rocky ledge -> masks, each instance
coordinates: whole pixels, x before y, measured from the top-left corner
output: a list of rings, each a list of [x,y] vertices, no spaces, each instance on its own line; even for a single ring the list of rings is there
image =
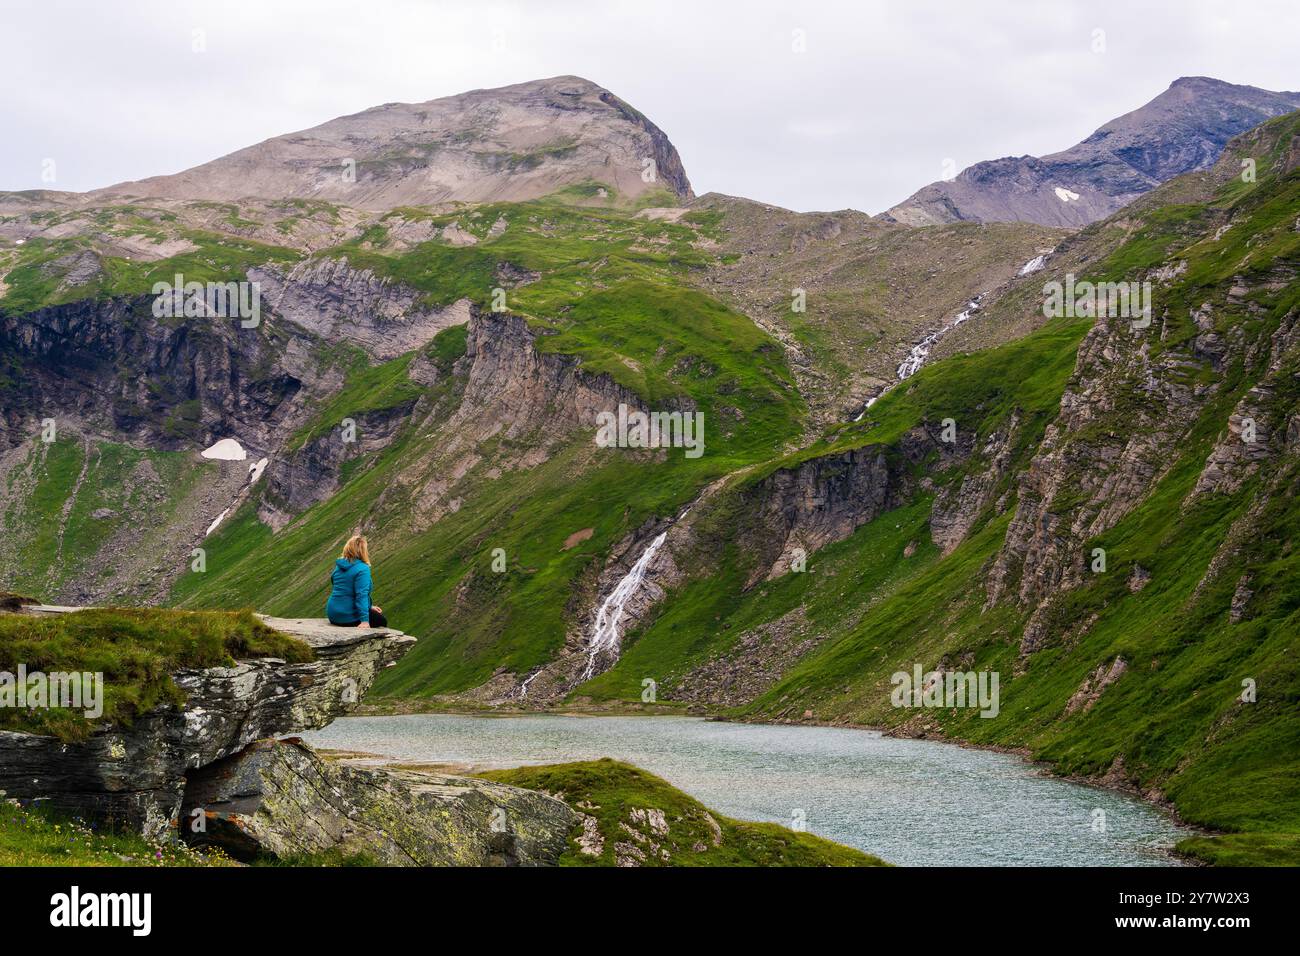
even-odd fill
[[[44,804],[89,820],[133,828],[154,839],[164,836],[176,825],[189,773],[236,753],[259,739],[319,728],[354,709],[381,669],[397,661],[416,640],[394,629],[343,629],[321,620],[262,617],[269,626],[307,642],[316,654],[312,662],[292,664],[274,657],[238,661],[235,666],[176,671],[172,676],[187,698],[183,708],[164,706],[139,718],[129,727],[105,724],[86,740],[70,744],[53,737],[0,731],[0,788],[10,797]],[[29,614],[63,614],[78,609],[39,605],[23,608]]]
[[[473,778],[358,767],[324,759],[298,740],[263,740],[232,756],[191,773],[181,814],[183,839],[198,846],[218,846],[236,859],[250,860],[264,854],[288,859],[331,851],[385,865],[416,866],[554,865],[568,846],[568,836],[579,816],[559,799],[530,790]]]

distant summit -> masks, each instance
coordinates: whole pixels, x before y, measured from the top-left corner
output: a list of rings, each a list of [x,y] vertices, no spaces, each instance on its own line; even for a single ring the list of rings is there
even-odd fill
[[[668,137],[645,116],[602,87],[579,77],[563,76],[494,89],[474,91],[418,104],[385,104],[296,133],[279,136],[177,174],[124,183],[96,191],[92,196],[145,197],[231,201],[244,198],[325,200],[371,210],[454,201],[522,201],[574,186],[629,198],[662,189],[685,201],[693,196],[682,162]]]
[[[978,163],[961,172],[953,181],[931,183],[883,215],[913,226],[962,221],[1026,221],[1048,226],[1080,227],[1110,214],[1143,193],[1178,175],[1211,166],[1230,138],[1273,117],[1300,109],[1300,92],[1270,92],[1205,77],[1183,77],[1144,106],[1107,123],[1082,142],[1062,152],[1042,157],[1011,157]]]

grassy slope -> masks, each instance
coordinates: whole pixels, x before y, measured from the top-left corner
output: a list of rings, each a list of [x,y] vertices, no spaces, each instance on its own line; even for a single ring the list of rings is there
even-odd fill
[[[733,197],[709,195],[702,198],[690,215],[716,226],[720,257],[708,274],[709,288],[757,319],[788,331],[819,372],[800,381],[811,404],[835,415],[891,380],[908,344],[953,319],[973,294],[992,291],[1030,258],[1057,244],[1065,232],[1028,223],[957,223],[923,230],[888,224],[853,211],[796,213]],[[792,310],[793,289],[806,290],[805,312]]]
[[[829,638],[742,713],[752,718],[797,717],[810,708],[818,719],[894,726],[916,715],[890,706],[890,674],[960,659],[965,670],[997,670],[1003,677],[1001,718],[987,720],[965,711],[929,711],[941,732],[980,743],[1026,747],[1064,773],[1101,774],[1119,757],[1143,787],[1161,787],[1189,822],[1241,833],[1218,840],[1192,840],[1183,849],[1216,862],[1300,862],[1300,675],[1291,646],[1300,624],[1293,536],[1300,514],[1292,489],[1300,470],[1293,458],[1265,474],[1275,490],[1253,536],[1199,592],[1196,587],[1235,522],[1259,499],[1262,478],[1234,493],[1184,503],[1232,407],[1259,374],[1259,366],[1228,368],[1223,393],[1207,409],[1170,470],[1135,512],[1093,543],[1107,549],[1111,569],[1067,597],[1052,622],[1059,642],[1033,655],[1024,674],[1015,674],[1023,613],[1008,607],[985,608],[981,574],[1001,546],[1010,512],[988,519],[954,553],[939,561],[923,547],[909,560],[923,567],[904,572],[899,545],[924,531],[910,509],[883,516],[843,543],[812,557],[822,574],[793,575],[748,595],[738,594],[734,566],[688,586],[631,644],[619,667],[582,688],[584,693],[630,696],[643,675],[670,674],[703,655],[695,648],[726,647],[727,637],[803,601],[813,619],[830,621]],[[1300,261],[1300,236],[1290,227],[1300,206],[1300,176],[1294,173],[1246,191],[1232,184],[1208,204],[1160,209],[1097,273],[1120,278],[1160,263],[1175,249],[1189,263],[1186,273],[1164,294],[1171,316],[1186,316],[1199,302],[1214,301],[1221,326],[1265,338],[1281,317],[1300,305],[1296,286],[1254,294],[1255,312],[1247,314],[1224,296],[1235,275],[1260,275],[1282,263]],[[1073,347],[1085,325],[1051,326],[1012,346],[932,366],[909,391],[888,397],[872,410],[874,437],[885,442],[913,424],[946,415],[987,426],[989,410],[1016,405],[1038,415],[1053,408],[1072,366]],[[1131,669],[1090,711],[1067,718],[1064,705],[1094,668],[1121,655]],[[894,581],[849,627],[838,605],[851,599],[854,581]],[[1227,612],[1237,580],[1249,570],[1257,596],[1248,619],[1233,624]],[[1125,582],[1137,564],[1152,573],[1151,585],[1132,595]],[[1194,334],[1189,322],[1175,320],[1159,351]],[[1202,238],[1230,207],[1238,223],[1216,239]],[[1257,681],[1259,703],[1243,704],[1239,699],[1245,677]],[[1297,407],[1295,395],[1279,395],[1282,409]],[[1122,394],[1115,428],[1125,428]]]
[[[158,515],[182,509],[199,487],[204,471],[215,467],[206,463],[195,465],[191,453],[142,450],[106,441],[87,442],[65,432],[52,444],[33,439],[27,459],[7,475],[7,507],[0,515],[0,526],[7,541],[22,542],[21,554],[7,554],[7,545],[0,544],[0,552],[9,556],[2,583],[17,590],[46,594],[58,593],[71,579],[94,570],[100,547],[125,528],[135,527],[135,545],[146,552],[155,549],[154,542],[169,531]],[[152,471],[158,482],[136,482],[132,477],[141,466]],[[15,494],[15,486],[30,475],[34,481],[28,494]],[[160,502],[150,494],[160,487],[166,490],[166,500]],[[151,520],[142,528],[140,517],[149,514]],[[106,511],[109,516],[96,518],[94,513]]]
[[[949,733],[987,742],[1028,745],[1066,770],[1097,772],[1122,753],[1140,779],[1164,786],[1189,820],[1276,834],[1258,837],[1258,846],[1291,846],[1297,815],[1295,780],[1294,678],[1281,635],[1296,632],[1294,571],[1287,528],[1297,526],[1289,498],[1274,502],[1269,534],[1239,558],[1271,594],[1250,621],[1229,625],[1224,608],[1235,573],[1194,598],[1192,592],[1214,548],[1258,488],[1181,513],[1179,506],[1232,402],[1218,401],[1180,460],[1141,508],[1103,538],[1113,570],[1080,591],[1061,624],[1096,613],[1099,621],[1078,642],[1041,651],[1024,676],[1003,681],[1004,721],[936,714]],[[743,408],[765,427],[710,451],[701,462],[632,467],[620,459],[575,478],[579,445],[532,471],[484,481],[468,506],[419,537],[401,533],[402,496],[391,497],[381,518],[378,597],[411,612],[404,626],[431,635],[381,686],[390,693],[425,694],[473,685],[500,663],[518,671],[544,661],[561,639],[574,583],[647,516],[669,514],[715,473],[709,466],[778,460],[800,414],[792,398],[767,419],[759,388]],[[971,653],[974,667],[1012,673],[1021,615],[1003,607],[986,612],[970,585],[1000,544],[1007,518],[989,515],[959,550],[942,560],[924,543],[923,510],[903,510],[863,528],[852,539],[813,557],[813,574],[789,577],[751,594],[738,593],[745,555],[730,555],[712,579],[691,584],[630,645],[621,668],[583,688],[594,695],[627,696],[645,674],[673,673],[729,644],[736,632],[803,602],[828,625],[829,639],[749,711],[761,717],[814,709],[818,717],[890,723],[903,716],[887,708],[887,674],[916,660],[932,667],[943,654]],[[542,281],[509,290],[509,305],[547,333],[546,347],[568,352],[651,398],[683,390],[705,404],[719,399],[707,376],[681,382],[642,322],[666,323],[675,355],[718,357],[728,386],[745,379],[783,395],[787,378],[777,362],[764,371],[765,342],[737,360],[725,344],[747,324],[676,281],[698,261],[687,226],[626,220],[616,213],[528,204],[485,208],[469,227],[482,243],[458,248],[431,243],[397,255],[379,232],[342,250],[356,263],[410,282],[438,303],[466,295],[486,305],[502,261],[543,274]],[[321,560],[390,484],[402,456],[418,450],[419,436],[407,434],[387,453],[354,468],[341,495],[305,514],[277,539],[245,512],[214,537],[207,578],[182,581],[177,598],[194,605],[261,603],[281,612],[316,613],[323,596]],[[873,409],[870,430],[846,428],[807,454],[871,442],[887,445],[912,423],[950,415],[986,434],[1014,407],[1030,414],[1032,435],[1061,389],[1081,326],[1048,327],[1021,347],[936,365]],[[1211,204],[1188,203],[1154,211],[1098,274],[1126,278],[1204,235],[1217,212],[1235,204],[1249,219],[1196,254],[1168,304],[1178,313],[1215,295],[1247,255],[1254,270],[1295,256],[1294,236],[1277,227],[1295,217],[1294,175],[1287,186],[1233,187]],[[1090,713],[1067,721],[1059,717],[1065,701],[1093,666],[1118,654],[1139,663]],[[1234,703],[1242,669],[1260,681],[1261,703],[1244,709]],[[1153,583],[1136,596],[1123,589],[1124,573],[1138,562],[1153,573]],[[374,373],[353,383],[359,404],[400,377]],[[857,582],[873,589],[873,603],[859,621],[844,608]],[[507,575],[486,574],[489,550],[500,545],[512,557]],[[569,532],[594,526],[593,539],[568,553],[558,549]],[[1245,833],[1223,852],[1225,858],[1250,852]],[[908,540],[923,542],[908,565],[897,557]],[[1284,301],[1249,322],[1275,322]],[[494,239],[487,228],[503,216],[511,225]]]
[[[148,262],[135,260],[122,256],[103,255],[99,272],[87,282],[72,285],[66,281],[68,260],[95,247],[87,235],[61,239],[34,238],[8,254],[8,271],[4,278],[8,288],[0,299],[0,310],[17,313],[84,299],[148,294],[156,282],[173,282],[176,274],[182,274],[187,282],[199,282],[243,280],[248,269],[268,262],[293,263],[301,255],[287,248],[208,231],[188,229],[168,230],[166,234],[189,240],[197,248],[184,253]]]
[[[750,554],[732,546],[717,571],[689,582],[659,606],[659,616],[641,630],[625,636],[625,650],[616,667],[577,688],[576,695],[638,700],[645,676],[672,685],[694,665],[729,648],[744,631],[802,605],[820,636],[834,634],[857,617],[866,601],[876,602],[937,560],[938,550],[928,541],[929,496],[863,526],[851,538],[811,555],[806,574],[789,574],[751,593],[741,589],[751,570]],[[974,429],[978,448],[990,434],[1006,427],[1013,412],[1020,418],[1012,455],[1023,466],[1058,407],[1060,395],[1074,364],[1075,348],[1089,323],[1072,321],[1053,324],[1032,336],[996,350],[960,357],[921,372],[873,406],[869,419],[831,433],[826,440],[758,467],[729,493],[735,498],[774,469],[794,466],[814,456],[865,446],[877,446],[889,453],[905,432],[921,422],[937,427],[942,418],[953,416],[962,428]],[[732,512],[723,504],[718,522],[731,529],[745,520],[743,501],[737,501]],[[942,486],[981,466],[974,463],[941,474],[918,468]],[[902,554],[910,541],[918,545],[911,558]]]
[[[176,668],[231,666],[236,658],[272,656],[295,662],[311,660],[314,654],[305,643],[269,628],[249,612],[198,612],[160,609],[123,609],[105,608],[48,616],[0,615],[0,672],[15,673],[20,663],[30,672],[86,672],[103,674],[103,721],[127,722],[163,702],[183,703],[183,694],[169,676]],[[77,739],[86,736],[92,727],[81,711],[59,709],[27,710],[0,707],[0,728]]]
[[[201,853],[178,841],[154,844],[137,835],[102,831],[77,822],[50,816],[38,811],[19,808],[4,801],[0,806],[0,867],[56,866],[127,867],[228,866],[232,862],[218,852]]]
[[[580,829],[571,836],[569,849],[561,859],[561,866],[613,866],[622,854],[616,844],[637,847],[645,856],[643,866],[884,866],[880,859],[813,835],[773,824],[738,821],[712,813],[702,804],[653,775],[625,763],[604,759],[596,761],[482,772],[484,778],[557,795],[584,814],[595,818],[604,844],[598,856],[579,850]],[[637,811],[662,811],[668,833],[657,832]]]
[[[408,282],[439,303],[467,294],[489,305],[500,263],[540,274],[537,280],[508,292],[507,306],[535,326],[544,350],[576,357],[588,373],[608,375],[655,406],[685,398],[705,413],[706,455],[692,461],[676,451],[660,460],[623,449],[593,450],[594,423],[574,422],[575,436],[539,466],[495,473],[494,460],[554,436],[486,441],[478,450],[484,461],[461,480],[463,505],[423,533],[409,531],[412,490],[396,480],[406,463],[436,452],[440,439],[435,429],[456,399],[454,383],[447,386],[445,408],[431,423],[410,426],[381,454],[350,466],[342,489],[273,537],[248,507],[206,540],[208,571],[181,579],[172,597],[185,606],[235,606],[249,603],[278,614],[320,614],[328,559],[351,528],[364,522],[373,528],[377,601],[400,612],[400,624],[423,639],[399,666],[382,674],[377,692],[425,695],[466,689],[486,680],[499,665],[521,673],[546,661],[563,642],[576,582],[598,570],[612,546],[652,518],[669,517],[722,474],[780,453],[799,433],[803,410],[778,346],[747,319],[684,284],[682,276],[700,260],[692,227],[629,218],[606,210],[579,210],[543,203],[485,207],[473,221],[484,239],[477,246],[453,247],[427,242],[405,252],[389,251],[380,233],[341,251],[353,262]],[[356,372],[297,441],[337,425],[336,416],[410,399],[396,361]],[[447,370],[459,351],[443,339],[458,334],[448,331],[434,341]],[[491,551],[503,548],[509,561],[504,575],[490,572]],[[568,551],[561,547],[571,533],[589,527],[593,537]],[[501,217],[510,224],[494,238],[487,231]]]

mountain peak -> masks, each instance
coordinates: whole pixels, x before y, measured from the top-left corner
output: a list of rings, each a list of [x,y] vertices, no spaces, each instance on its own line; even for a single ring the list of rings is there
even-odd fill
[[[978,163],[961,172],[953,181],[932,183],[887,212],[888,217],[914,226],[957,221],[1027,221],[1049,226],[1080,227],[1112,213],[1145,192],[1178,175],[1212,166],[1229,139],[1271,118],[1300,109],[1300,93],[1269,91],[1203,76],[1183,76],[1143,106],[1106,123],[1081,142],[1063,151],[1041,157],[1008,158]]]
[[[1231,87],[1235,85],[1216,78],[1205,76],[1197,75],[1195,76],[1185,76],[1175,79],[1170,85],[1169,89],[1192,86],[1213,87]]]
[[[564,75],[496,88],[474,90],[421,103],[387,103],[254,145],[178,174],[119,184],[97,192],[117,197],[154,197],[232,201],[240,199],[318,199],[373,210],[448,202],[518,201],[536,198],[572,186],[597,184],[623,199],[662,189],[685,201],[693,196],[683,165],[669,138],[648,118],[603,87],[581,76]]]

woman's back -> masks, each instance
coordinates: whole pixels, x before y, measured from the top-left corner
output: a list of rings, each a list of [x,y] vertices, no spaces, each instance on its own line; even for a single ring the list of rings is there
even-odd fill
[[[331,576],[332,589],[326,608],[327,617],[333,624],[355,624],[369,619],[370,607],[371,575],[369,564],[361,560],[340,557],[336,561]]]

